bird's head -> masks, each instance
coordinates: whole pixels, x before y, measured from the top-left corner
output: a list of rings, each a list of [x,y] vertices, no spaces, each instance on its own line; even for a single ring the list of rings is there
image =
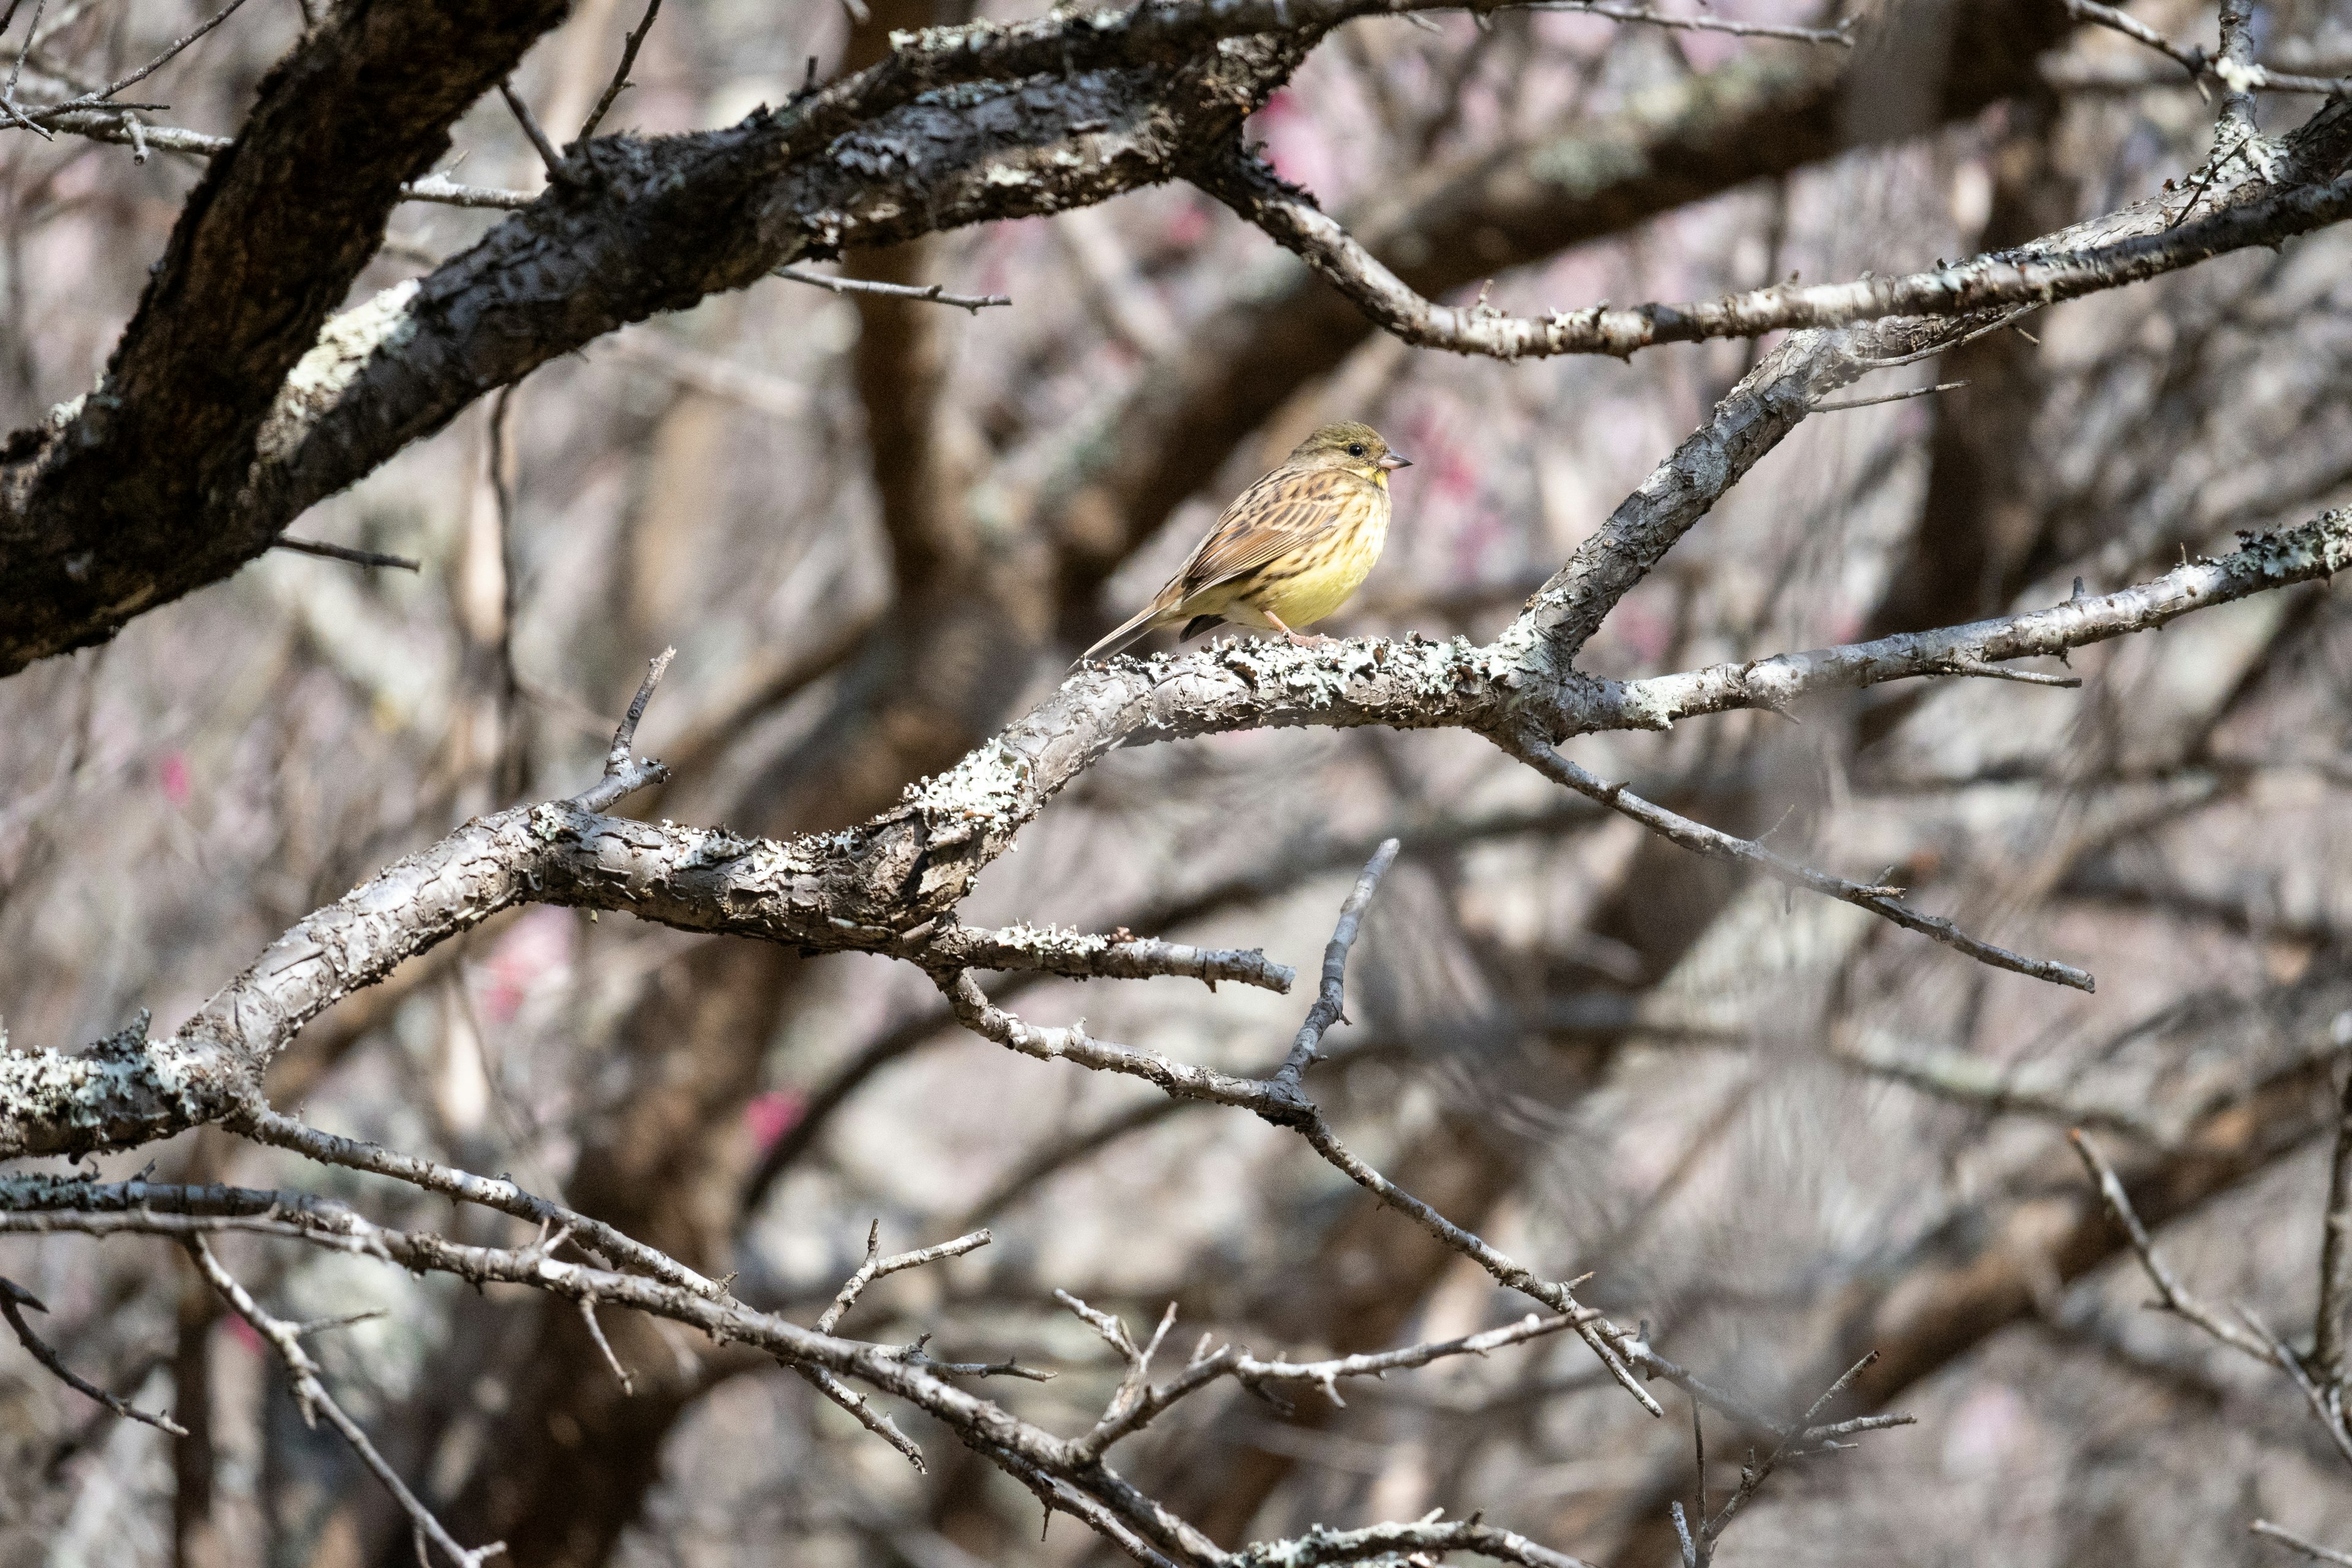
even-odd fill
[[[1383,438],[1369,426],[1356,421],[1328,424],[1314,431],[1292,451],[1287,465],[1295,467],[1343,468],[1385,489],[1390,472],[1411,465],[1411,460],[1392,451]]]

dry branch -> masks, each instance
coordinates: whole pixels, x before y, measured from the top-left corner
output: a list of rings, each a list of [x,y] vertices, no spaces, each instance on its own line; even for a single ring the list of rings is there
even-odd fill
[[[2321,170],[2260,194],[2195,221],[2168,223],[2160,230],[2064,248],[2037,247],[1895,278],[1810,286],[1783,284],[1706,301],[1555,310],[1541,318],[1514,318],[1481,305],[1445,307],[1421,297],[1312,202],[1255,158],[1238,160],[1202,176],[1202,185],[1300,257],[1391,334],[1415,345],[1508,360],[1572,353],[1626,355],[1659,344],[1752,337],[1793,328],[1828,328],[1901,317],[1973,317],[2049,305],[2145,280],[2236,250],[2272,246],[2352,216],[2352,175],[2342,174],[2340,149]],[[2297,136],[2322,143],[2340,140],[2349,110],[2331,106]]]

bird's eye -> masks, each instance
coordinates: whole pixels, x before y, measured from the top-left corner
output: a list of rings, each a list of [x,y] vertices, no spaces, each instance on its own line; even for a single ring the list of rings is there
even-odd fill
[[[1350,444],[1347,449],[1349,456],[1360,458],[1365,456],[1366,448],[1361,442]]]

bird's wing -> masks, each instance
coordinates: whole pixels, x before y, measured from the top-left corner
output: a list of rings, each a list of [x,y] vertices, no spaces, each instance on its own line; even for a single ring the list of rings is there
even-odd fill
[[[1295,469],[1285,468],[1267,474],[1242,494],[1225,510],[1178,576],[1181,599],[1249,573],[1324,534],[1346,517],[1367,488],[1364,480],[1341,468]]]

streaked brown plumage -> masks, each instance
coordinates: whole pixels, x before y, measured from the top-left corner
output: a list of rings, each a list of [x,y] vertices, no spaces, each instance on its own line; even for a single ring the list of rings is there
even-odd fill
[[[1276,633],[1296,645],[1322,642],[1301,630],[1338,610],[1360,584],[1382,552],[1390,514],[1389,475],[1411,465],[1367,425],[1348,422],[1325,426],[1306,438],[1285,462],[1239,496],[1150,605],[1088,649],[1079,662],[1118,648],[1157,627],[1183,622],[1185,639],[1228,622]]]

